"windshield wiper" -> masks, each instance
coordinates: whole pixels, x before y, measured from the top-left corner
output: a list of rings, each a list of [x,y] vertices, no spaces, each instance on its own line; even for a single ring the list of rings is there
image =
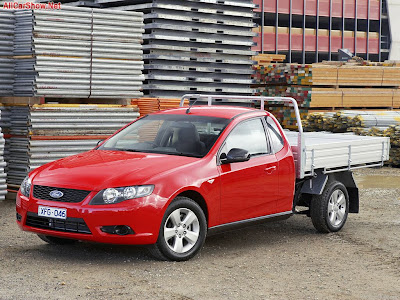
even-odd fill
[[[166,152],[162,154],[168,154],[182,156],[192,157],[201,158],[204,156],[202,155],[195,154],[191,153],[177,152]]]
[[[202,155],[201,155],[190,153],[181,152],[169,151],[154,150],[140,149],[134,149],[116,148],[106,148],[102,149],[98,149],[101,150],[120,151],[133,152],[148,153],[163,154],[172,155],[183,156],[200,158],[204,156]]]

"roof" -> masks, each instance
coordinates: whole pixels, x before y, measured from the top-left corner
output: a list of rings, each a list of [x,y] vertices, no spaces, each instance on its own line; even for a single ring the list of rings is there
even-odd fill
[[[234,106],[222,106],[215,105],[211,106],[194,106],[190,108],[190,114],[194,115],[205,116],[215,117],[229,119],[241,114],[248,113],[258,114],[263,111],[257,109],[244,107]],[[181,107],[183,108],[171,109],[159,112],[156,114],[186,114],[188,107]]]

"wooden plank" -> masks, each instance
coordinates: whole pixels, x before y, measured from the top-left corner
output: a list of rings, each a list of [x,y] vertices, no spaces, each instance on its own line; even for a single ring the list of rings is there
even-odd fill
[[[311,84],[314,85],[325,85],[336,86],[337,84],[338,74],[338,70],[337,66],[326,65],[318,64],[313,64],[312,67],[312,77]]]
[[[366,67],[360,66],[350,66],[344,65],[337,68],[338,72],[337,77],[337,84],[335,85],[342,86],[382,86],[383,82],[383,71],[384,67],[378,66],[370,66]]]
[[[343,93],[343,106],[346,107],[392,107],[393,101],[393,89],[379,89],[375,88],[361,89],[354,89],[342,89]]]
[[[311,94],[312,92],[311,104],[310,102],[310,107],[314,108],[321,107],[343,107],[343,91],[339,89],[329,88],[313,88]]]
[[[0,97],[0,103],[7,104],[15,104],[19,105],[20,104],[24,105],[33,104],[43,104],[44,102],[44,98],[42,97]]]
[[[393,108],[400,108],[400,89],[394,89],[393,92],[393,105],[392,103]]]

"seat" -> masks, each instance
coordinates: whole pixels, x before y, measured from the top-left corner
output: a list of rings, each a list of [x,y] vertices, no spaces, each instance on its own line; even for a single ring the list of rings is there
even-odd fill
[[[203,155],[205,151],[205,144],[202,142],[200,140],[199,134],[195,126],[191,123],[184,123],[176,128],[176,140],[172,145],[178,152],[194,154],[195,155]]]

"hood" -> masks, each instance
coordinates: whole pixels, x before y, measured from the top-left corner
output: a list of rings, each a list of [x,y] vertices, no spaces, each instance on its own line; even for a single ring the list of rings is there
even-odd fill
[[[45,165],[34,172],[33,185],[40,185],[98,191],[110,187],[120,187],[132,185],[149,184],[152,177],[185,165],[196,162],[199,158],[159,154],[116,151],[95,150],[64,158]]]

